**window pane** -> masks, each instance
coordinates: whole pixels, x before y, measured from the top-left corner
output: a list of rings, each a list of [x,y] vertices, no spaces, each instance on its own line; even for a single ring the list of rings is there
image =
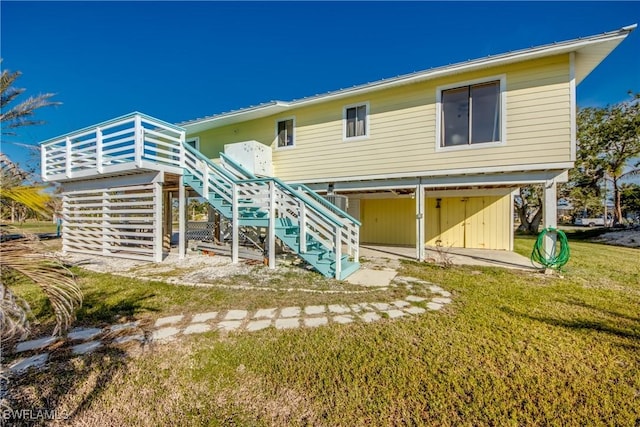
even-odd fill
[[[293,119],[278,122],[278,147],[282,147],[291,146],[294,144],[293,137]]]
[[[362,105],[357,107],[357,121],[356,134],[357,136],[361,136],[366,135],[366,105]]]
[[[500,109],[499,82],[492,82],[486,84],[471,86],[471,106],[472,104],[471,133],[472,143],[492,142],[500,140]]]
[[[348,108],[346,111],[346,137],[352,137],[356,136],[356,108]]]
[[[469,140],[469,87],[464,87],[455,89],[447,90],[442,92],[442,133],[443,137],[442,146],[452,146],[468,144]]]

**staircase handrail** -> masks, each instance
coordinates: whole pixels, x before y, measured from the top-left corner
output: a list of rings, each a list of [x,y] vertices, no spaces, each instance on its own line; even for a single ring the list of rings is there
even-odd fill
[[[360,221],[356,219],[346,212],[330,202],[318,194],[308,186],[304,184],[299,183],[289,184],[294,187],[302,187],[304,190],[304,194],[307,194],[337,215],[345,218],[352,222],[358,226],[362,225]]]
[[[328,210],[335,215],[339,217],[344,217],[350,221],[360,226],[360,222],[356,220],[348,214],[337,207],[316,194],[312,190],[305,186],[309,191],[317,197],[309,198],[307,193],[296,190],[293,186],[284,182],[276,177],[271,177],[267,178],[254,178],[242,181],[249,182],[253,180],[271,179],[279,185],[312,207],[321,214],[325,218],[331,220],[331,222],[337,225],[343,225],[343,223],[334,219],[327,215],[326,210]],[[255,175],[236,162],[236,161],[224,153],[220,153],[221,158],[226,162],[227,162],[237,170],[246,175],[255,177]],[[315,201],[320,202],[320,207]],[[293,184],[297,186],[301,184]]]
[[[237,183],[236,178],[223,168],[213,162],[205,156],[198,150],[190,146],[189,144],[183,143],[183,147],[193,155],[205,163],[217,172],[218,172],[231,183]]]

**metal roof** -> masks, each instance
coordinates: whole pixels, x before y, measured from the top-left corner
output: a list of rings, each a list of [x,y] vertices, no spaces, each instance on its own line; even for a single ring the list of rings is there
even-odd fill
[[[544,57],[575,52],[575,76],[577,85],[629,35],[638,25],[634,24],[611,32],[533,47],[448,65],[411,73],[339,90],[289,101],[273,101],[241,109],[178,123],[190,134],[217,127],[272,115],[298,107],[310,105],[348,97],[451,75]]]

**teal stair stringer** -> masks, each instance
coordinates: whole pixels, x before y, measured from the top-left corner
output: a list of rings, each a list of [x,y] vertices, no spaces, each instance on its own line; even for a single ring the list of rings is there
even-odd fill
[[[270,210],[263,206],[265,197],[269,197],[269,203],[276,203],[273,212],[278,212],[274,217],[274,235],[316,270],[327,277],[333,277],[341,280],[358,270],[360,265],[357,259],[357,242],[360,223],[346,214],[340,217],[335,214],[335,206],[331,209],[326,206],[324,199],[316,200],[320,196],[310,197],[308,193],[294,189],[276,178],[257,178],[227,157],[222,158],[226,167],[214,163],[192,148],[185,144],[186,158],[184,172],[184,185],[190,186],[224,217],[232,221],[233,215],[233,192],[235,187],[238,213],[238,226],[268,227]],[[336,232],[342,239],[346,235],[352,238],[350,247],[352,255],[342,254],[342,243],[338,251],[336,241]],[[300,221],[301,212],[312,212],[313,215],[303,214],[307,225],[304,231],[304,239],[301,239]],[[311,218],[319,219],[320,225],[311,224]],[[288,205],[282,206],[282,200],[289,200]],[[339,274],[336,273],[338,256],[339,258]],[[328,233],[329,228],[333,230],[333,236]],[[300,210],[294,212],[297,206],[301,206]],[[315,238],[314,234],[322,238]],[[205,186],[205,180],[209,185]]]

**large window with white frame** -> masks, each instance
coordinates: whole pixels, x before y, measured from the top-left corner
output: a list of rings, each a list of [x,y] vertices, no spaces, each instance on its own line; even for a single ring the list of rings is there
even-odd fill
[[[282,148],[293,147],[295,144],[295,117],[281,119],[276,122],[276,144],[277,148]]]
[[[352,140],[366,138],[369,136],[369,103],[361,103],[359,104],[349,105],[344,107],[343,114],[343,132],[344,140]]]
[[[439,147],[460,147],[491,143],[495,144],[504,142],[505,107],[504,102],[504,78],[496,78],[483,81],[479,81],[464,85],[442,88],[438,88],[437,92],[439,111],[439,133],[438,137]]]

